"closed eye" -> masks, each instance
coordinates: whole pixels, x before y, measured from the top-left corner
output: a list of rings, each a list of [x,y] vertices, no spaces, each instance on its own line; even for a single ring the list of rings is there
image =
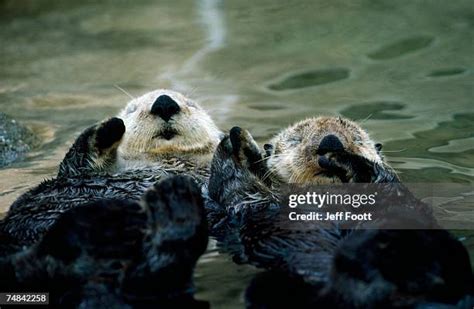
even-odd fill
[[[131,105],[126,109],[126,113],[129,114],[130,114],[136,111],[137,110],[137,106],[135,105]]]
[[[186,101],[186,103],[188,106],[189,107],[193,108],[197,108],[197,105],[192,101]]]
[[[292,137],[294,138],[290,138],[288,141],[289,143],[294,144],[300,144],[302,141],[301,137]]]

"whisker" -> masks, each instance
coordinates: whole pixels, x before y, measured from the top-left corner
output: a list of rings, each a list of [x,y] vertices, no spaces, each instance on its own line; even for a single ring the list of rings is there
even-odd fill
[[[195,86],[193,87],[189,89],[189,86],[187,91],[186,89],[186,92],[184,93],[186,97],[191,98],[192,98],[192,97],[197,89],[198,89],[198,86]]]
[[[267,171],[262,177],[262,181],[265,181],[266,180],[272,175],[276,172],[276,168],[274,167],[273,167]]]
[[[277,174],[277,168],[276,166],[273,166],[261,177],[262,181],[268,180],[267,179],[271,176]],[[264,159],[275,158],[283,158],[291,156],[289,155],[291,154],[283,153],[279,153],[281,154],[273,155],[272,155]]]
[[[272,170],[271,169],[267,171],[262,177],[262,181],[264,181],[272,174]]]
[[[270,159],[271,156],[267,156],[269,157],[264,157],[261,159],[254,162],[255,163],[259,163],[267,160]]]
[[[373,113],[370,114],[364,119],[360,121],[360,124],[362,124],[369,120],[373,115]]]
[[[382,153],[398,153],[403,152],[407,150],[407,148],[399,150],[393,150],[385,151],[387,150],[382,150]]]
[[[279,154],[277,155],[272,155],[265,157],[262,158],[262,159],[255,161],[255,163],[259,163],[270,159],[271,158],[278,158],[288,155],[286,154]]]
[[[117,89],[119,90],[132,99],[135,99],[135,97],[133,96],[128,92],[116,84],[112,85]]]

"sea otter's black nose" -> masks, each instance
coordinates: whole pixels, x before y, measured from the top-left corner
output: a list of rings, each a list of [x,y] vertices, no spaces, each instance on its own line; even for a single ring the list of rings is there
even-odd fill
[[[171,117],[180,112],[180,108],[178,104],[170,97],[167,95],[160,95],[155,101],[152,106],[151,110],[151,114],[156,115],[160,117],[165,121],[168,122]]]
[[[328,152],[333,152],[340,151],[344,150],[344,147],[342,143],[338,137],[334,135],[330,134],[329,134],[322,139],[319,145],[317,152],[317,154],[322,155],[326,154]]]

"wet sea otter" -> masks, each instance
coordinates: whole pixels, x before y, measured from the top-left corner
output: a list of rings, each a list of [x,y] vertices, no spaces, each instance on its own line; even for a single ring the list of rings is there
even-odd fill
[[[201,189],[190,177],[181,175],[168,178],[156,184],[146,191],[140,203],[132,201],[108,199],[94,202],[72,209],[60,216],[50,229],[39,242],[25,250],[0,259],[0,292],[49,292],[49,305],[62,307],[95,308],[129,308],[144,307],[175,308],[179,307],[194,308],[208,308],[208,303],[194,300],[193,272],[197,259],[207,250],[208,234]]]
[[[385,308],[389,307],[410,308],[425,302],[455,304],[463,297],[473,292],[473,278],[468,254],[463,245],[444,230],[427,230],[439,227],[428,209],[400,184],[394,171],[383,162],[376,145],[356,130],[354,134],[360,137],[355,144],[343,135],[351,135],[351,131],[341,132],[328,128],[339,122],[341,130],[350,126],[354,133],[354,123],[339,118],[327,119],[315,118],[299,123],[274,139],[275,146],[266,145],[266,154],[262,153],[248,132],[236,127],[222,141],[218,147],[211,166],[211,175],[207,189],[212,202],[208,203],[208,217],[212,235],[232,253],[236,261],[249,263],[268,270],[280,277],[282,286],[289,286],[287,282],[296,282],[301,288],[293,291],[296,301],[304,308],[322,307],[335,308]],[[387,230],[343,230],[336,223],[331,227],[309,229],[304,224],[289,229],[279,221],[282,210],[281,202],[275,191],[274,181],[268,182],[268,175],[277,178],[276,182],[295,181],[314,183],[353,182],[393,183],[393,193],[397,199],[389,199],[386,203],[397,202],[388,208],[389,220],[410,220],[411,226],[420,229],[411,231]],[[277,308],[286,302],[271,292],[275,278],[269,280],[255,281],[249,288],[247,295],[248,308]],[[308,165],[313,169],[311,174],[304,172]],[[450,248],[450,254],[445,253],[445,248]]]
[[[221,137],[221,133],[206,112],[196,103],[176,92],[168,90],[155,90],[131,101],[119,115],[120,118],[112,118],[89,128],[80,134],[61,162],[57,177],[42,183],[18,198],[10,208],[6,217],[0,224],[0,237],[7,237],[21,245],[28,245],[36,242],[65,211],[77,205],[96,200],[107,198],[138,200],[144,191],[163,176],[183,173],[193,176],[200,184],[208,177],[208,166],[215,148]]]

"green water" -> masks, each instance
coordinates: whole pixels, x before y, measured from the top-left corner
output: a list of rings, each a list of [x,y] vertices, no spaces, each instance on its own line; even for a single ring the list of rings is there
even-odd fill
[[[0,171],[0,207],[4,212],[17,196],[43,179],[54,176],[58,164],[76,133],[92,123],[115,114],[129,98],[113,85],[118,85],[134,96],[163,86],[181,91],[203,104],[223,130],[238,125],[249,129],[259,141],[264,141],[290,123],[314,114],[343,115],[360,121],[374,139],[383,143],[386,157],[406,182],[450,182],[474,185],[474,107],[473,103],[474,5],[472,1],[320,1],[230,0],[162,1],[140,0],[130,1],[0,0],[0,110],[25,123],[39,134],[43,142],[26,160]],[[237,308],[242,306],[243,288],[255,271],[250,267],[237,267],[228,258],[211,249],[197,268],[198,297],[212,300],[216,308]],[[474,209],[469,201],[456,208],[458,216],[474,223]],[[474,253],[473,232],[457,232]]]

